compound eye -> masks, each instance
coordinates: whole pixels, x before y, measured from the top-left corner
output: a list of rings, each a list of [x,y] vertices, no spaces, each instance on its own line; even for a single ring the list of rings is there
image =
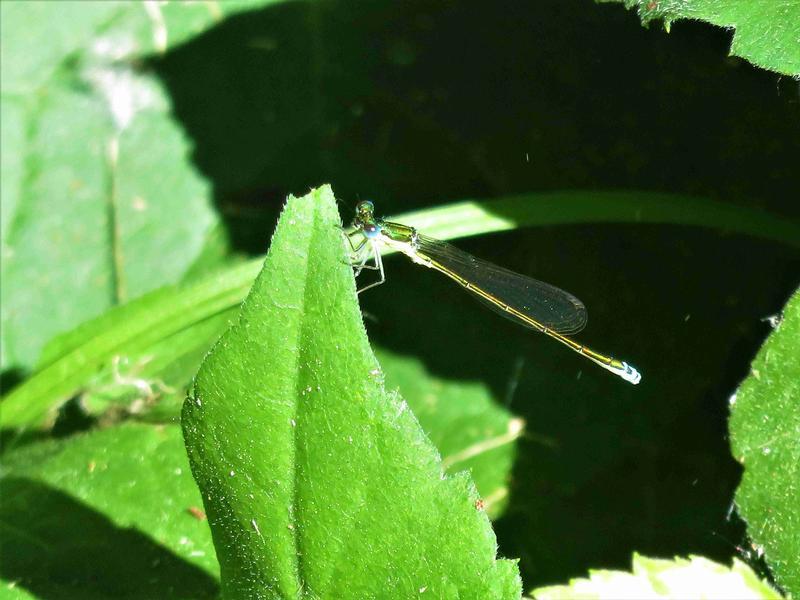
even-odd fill
[[[374,203],[368,200],[358,202],[357,208],[357,212],[361,213],[366,212],[371,213],[374,209]]]

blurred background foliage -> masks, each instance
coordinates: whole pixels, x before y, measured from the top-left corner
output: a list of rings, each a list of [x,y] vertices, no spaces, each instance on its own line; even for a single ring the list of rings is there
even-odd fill
[[[136,63],[137,72],[156,76],[190,145],[193,166],[209,185],[214,214],[203,221],[205,247],[197,246],[184,275],[190,278],[222,262],[263,254],[284,198],[330,182],[348,220],[356,200],[370,198],[386,216],[464,199],[561,190],[637,190],[699,196],[741,209],[743,222],[754,208],[796,224],[799,218],[800,104],[797,81],[727,56],[731,33],[699,22],[676,21],[668,35],[656,25],[644,30],[635,14],[615,5],[576,0],[465,2],[287,2],[236,15],[184,43]],[[413,356],[435,378],[483,385],[499,403],[526,421],[526,432],[518,442],[505,513],[494,523],[502,556],[519,557],[525,588],[562,581],[598,567],[627,568],[633,551],[660,556],[698,554],[724,561],[738,554],[758,566],[757,553],[749,553],[743,525],[730,506],[742,471],[730,454],[727,438],[728,401],[770,329],[764,319],[778,312],[797,285],[800,267],[799,247],[719,229],[710,215],[705,228],[627,223],[535,227],[460,241],[457,245],[481,257],[563,287],[582,299],[590,311],[589,327],[579,339],[632,362],[644,373],[642,385],[630,387],[561,348],[486,311],[447,281],[400,258],[386,259],[388,283],[361,296],[371,340],[388,354]],[[167,232],[182,218],[179,210],[162,217]],[[26,372],[4,372],[6,388]],[[159,145],[159,134],[140,143]]]

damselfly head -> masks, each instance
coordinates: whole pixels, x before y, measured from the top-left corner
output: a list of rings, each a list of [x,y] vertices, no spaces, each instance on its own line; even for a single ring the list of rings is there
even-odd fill
[[[356,207],[356,219],[364,221],[372,218],[374,213],[374,203],[368,200],[364,200],[359,202]]]
[[[380,233],[380,226],[376,221],[374,217],[374,205],[370,200],[359,201],[356,207],[355,216],[353,223],[353,227],[362,231],[366,237],[370,238],[375,237]]]

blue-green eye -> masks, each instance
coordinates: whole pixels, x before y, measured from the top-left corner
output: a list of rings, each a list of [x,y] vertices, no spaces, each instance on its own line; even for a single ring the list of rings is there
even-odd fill
[[[371,213],[374,211],[374,203],[368,200],[364,200],[357,204],[356,211],[360,213],[366,212]]]

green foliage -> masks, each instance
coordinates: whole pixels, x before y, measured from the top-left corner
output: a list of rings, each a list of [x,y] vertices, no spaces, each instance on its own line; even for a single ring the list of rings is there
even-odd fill
[[[58,9],[47,3],[6,2],[2,10],[2,35],[4,46],[11,53],[4,64],[3,92],[14,94],[35,91],[50,84],[54,73],[60,69],[73,68],[72,63],[91,59],[90,53],[111,53],[110,58],[124,66],[124,61],[131,61],[153,53],[162,53],[201,33],[226,17],[241,11],[275,3],[275,0],[230,0],[216,5],[197,3],[186,5],[173,1],[150,5],[131,3],[84,2],[73,0],[59,3]],[[46,37],[46,43],[34,43],[33,38],[36,33]]]
[[[320,597],[359,598],[390,593],[406,597],[426,592],[435,597],[509,598],[519,594],[519,577],[513,562],[495,560],[496,543],[486,514],[477,508],[478,494],[466,473],[444,478],[438,455],[403,399],[384,390],[379,366],[367,342],[344,249],[334,199],[328,187],[300,199],[290,199],[282,215],[264,267],[242,307],[237,324],[224,335],[203,363],[185,407],[182,422],[192,468],[202,492],[220,562],[223,593],[229,598],[292,597],[302,593]]]
[[[201,498],[191,476],[178,426],[125,425],[83,434],[67,440],[48,440],[4,455],[0,485],[0,555],[0,577],[43,597],[100,598],[119,597],[216,598],[218,569],[208,526],[201,518]]]
[[[764,557],[779,584],[793,596],[800,595],[800,535],[797,530],[800,519],[800,354],[797,349],[800,338],[800,293],[795,293],[783,312],[781,321],[754,359],[748,376],[731,399],[730,433],[732,454],[744,467],[744,474],[736,495],[737,510],[747,522],[754,554]]]
[[[677,558],[673,560],[654,559],[634,554],[632,573],[607,570],[591,571],[589,579],[574,579],[567,585],[538,588],[531,593],[538,600],[611,600],[623,597],[672,599],[679,600],[687,597],[712,600],[719,598],[747,598],[769,600],[776,600],[782,597],[755,574],[750,567],[735,558],[731,568],[694,555],[688,559]]]
[[[433,376],[422,367],[418,360],[398,356],[380,349],[376,355],[386,376],[385,387],[389,390],[397,389],[418,420],[423,430],[442,455],[442,463],[448,473],[468,470],[482,498],[485,512],[492,518],[498,516],[506,505],[511,468],[515,455],[515,442],[524,432],[524,421],[499,405],[483,384],[444,380]]]
[[[644,26],[654,20],[663,20],[665,28],[669,32],[672,22],[684,19],[701,20],[718,26],[735,30],[729,54],[741,57],[760,67],[795,77],[800,76],[800,3],[795,0],[778,0],[763,2],[735,2],[724,0],[597,0],[601,2],[623,2],[628,9],[636,8]]]
[[[1,368],[31,369],[46,341],[115,305],[180,279],[200,258],[219,221],[209,202],[209,187],[189,162],[190,145],[171,114],[170,102],[156,78],[137,69],[132,62],[151,52],[162,52],[219,21],[227,13],[262,4],[254,1],[216,4],[197,3],[186,9],[175,3],[38,3],[6,2],[2,4],[3,67],[0,109],[3,125],[3,147],[11,150],[2,154],[2,330],[0,337]],[[61,301],[66,290],[70,290],[70,302]]]
[[[177,358],[173,351],[176,336],[183,334],[181,352],[190,352],[192,345],[198,344],[201,352],[208,348],[220,329],[205,330],[205,321],[223,313],[239,302],[251,283],[255,264],[245,264],[193,284],[166,287],[148,294],[137,301],[120,306],[54,340],[45,350],[41,365],[33,377],[10,393],[3,401],[2,422],[5,427],[41,425],[59,402],[90,386],[93,375],[104,366],[110,369],[115,357],[123,357],[126,364],[139,364],[156,359],[154,366],[172,363]],[[162,375],[157,370],[150,375]]]
[[[217,597],[221,573],[202,503],[211,505],[215,538],[248,542],[220,552],[227,590],[246,572],[284,586],[354,595],[385,580],[387,563],[398,588],[433,598],[445,585],[464,586],[460,594],[518,596],[517,563],[527,590],[569,580],[590,570],[591,580],[535,593],[595,597],[631,588],[696,597],[707,586],[740,585],[734,595],[775,596],[747,569],[733,558],[741,554],[787,592],[797,593],[798,520],[797,299],[748,371],[768,328],[764,321],[797,284],[796,162],[800,152],[795,81],[724,57],[731,34],[700,21],[735,29],[731,52],[779,73],[798,73],[796,3],[638,2],[642,21],[693,19],[665,34],[646,30],[626,11],[575,0],[529,3],[331,3],[228,0],[224,2],[1,2],[0,179],[0,351],[3,391],[0,407],[0,597]],[[458,243],[477,255],[564,287],[585,300],[592,318],[580,340],[631,359],[645,373],[645,383],[631,390],[540,337],[484,312],[450,282],[397,256],[386,261],[388,283],[359,296],[375,357],[365,341],[328,191],[312,193],[327,204],[293,200],[265,270],[243,310],[280,206],[289,192],[302,192],[331,180],[346,220],[354,198],[373,198],[380,212],[440,239],[480,236]],[[217,348],[197,389],[209,398],[194,424],[218,438],[193,439],[193,454],[214,494],[203,501],[190,474],[178,421],[192,378],[212,346]],[[625,568],[636,550],[659,556],[707,555],[673,562],[634,557],[634,575],[591,568]],[[748,372],[731,408],[729,449],[726,398]]]

